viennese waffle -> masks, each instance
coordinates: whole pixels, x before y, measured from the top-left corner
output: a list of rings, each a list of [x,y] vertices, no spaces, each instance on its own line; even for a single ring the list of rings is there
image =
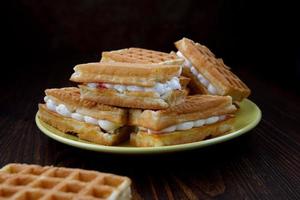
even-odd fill
[[[236,75],[231,72],[229,67],[225,65],[222,59],[216,58],[214,54],[205,46],[186,38],[184,38],[174,43],[178,50],[177,55],[185,59],[185,66],[183,71],[183,75],[191,78],[191,82],[192,88],[196,93],[211,94],[216,95],[229,95],[233,97],[233,101],[240,101],[250,95],[250,90]]]
[[[9,164],[0,169],[0,199],[6,200],[10,199],[19,200],[34,200],[38,199],[45,200],[69,200],[73,199],[92,200],[100,199],[115,200],[127,200],[131,199],[131,191],[130,187],[131,181],[129,178],[112,174],[102,173],[96,171],[59,167],[47,166],[43,167],[38,165],[18,164]]]
[[[67,88],[50,89],[45,90],[46,95],[45,99],[45,104],[39,104],[39,110],[38,117],[44,122],[52,126],[65,133],[70,133],[84,140],[104,145],[115,145],[127,139],[131,131],[131,127],[126,126],[127,120],[127,110],[121,108],[100,104],[87,100],[81,100],[80,95],[79,88],[71,87],[65,87]]]
[[[98,103],[121,107],[151,109],[165,109],[171,106],[176,105],[184,101],[187,91],[185,87],[187,82],[185,77],[185,81],[180,77],[181,71],[181,65],[147,64],[135,63],[113,62],[99,62],[97,63],[93,63],[81,64],[76,66],[70,80],[80,83],[81,94],[81,98],[98,102]]]
[[[234,117],[233,113],[236,111],[236,107],[232,103],[232,98],[228,96],[198,95],[193,96],[188,96],[184,103],[169,108],[165,110],[154,111],[152,110],[142,110],[134,109],[130,110],[129,124],[137,126],[138,128],[136,132],[131,134],[131,143],[137,146],[160,146],[180,144],[199,141],[209,137],[215,137],[224,134],[233,128],[232,127]]]

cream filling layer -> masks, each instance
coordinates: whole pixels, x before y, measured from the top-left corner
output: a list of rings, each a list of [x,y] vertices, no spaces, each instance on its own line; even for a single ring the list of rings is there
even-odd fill
[[[168,92],[174,90],[178,89],[179,90],[181,89],[181,85],[178,77],[173,77],[172,79],[164,83],[156,83],[155,86],[151,87],[144,87],[132,85],[113,84],[109,83],[87,83],[87,86],[91,88],[106,87],[104,88],[114,89],[121,93],[127,91],[134,91],[151,92],[155,92],[162,96],[163,95]]]
[[[222,115],[218,116],[213,116],[205,119],[201,119],[190,121],[185,122],[174,125],[171,126],[166,128],[159,131],[155,131],[150,129],[142,128],[140,129],[145,130],[150,134],[152,134],[167,133],[176,131],[187,130],[194,128],[199,127],[206,125],[212,124],[223,120],[226,119],[226,115]]]
[[[83,115],[79,113],[76,112],[76,110],[72,111],[67,108],[64,104],[58,104],[52,100],[47,96],[46,97],[45,95],[44,100],[46,104],[46,107],[50,110],[59,114],[66,117],[70,117],[76,120],[85,122],[91,124],[97,125],[101,127],[100,128],[110,133],[111,133],[115,130],[120,127],[120,125],[110,121],[106,120],[99,120],[89,116]]]
[[[184,66],[188,68],[191,72],[197,79],[202,85],[204,85],[210,94],[218,94],[218,92],[216,88],[200,73],[198,71],[186,57],[179,51],[176,52],[177,56],[184,59]]]

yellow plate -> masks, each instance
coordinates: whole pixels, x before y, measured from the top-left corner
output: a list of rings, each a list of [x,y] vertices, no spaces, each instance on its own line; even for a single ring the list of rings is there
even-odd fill
[[[192,143],[176,145],[159,147],[137,147],[131,146],[127,143],[122,144],[118,146],[107,146],[95,144],[85,141],[81,140],[76,137],[62,132],[50,126],[42,121],[38,117],[38,112],[36,115],[35,120],[38,127],[43,133],[55,140],[68,145],[88,150],[108,153],[127,154],[145,154],[162,153],[173,152],[205,147],[227,141],[237,137],[247,132],[253,128],[258,124],[261,119],[261,112],[259,108],[251,101],[247,99],[241,102],[239,111],[236,114],[236,119],[234,125],[234,129],[229,133],[225,135],[214,138]]]

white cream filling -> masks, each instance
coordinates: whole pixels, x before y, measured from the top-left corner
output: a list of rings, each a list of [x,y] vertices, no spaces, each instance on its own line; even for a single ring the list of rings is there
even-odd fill
[[[75,112],[76,113],[72,113],[71,116],[71,118],[75,119],[79,121],[84,121],[84,116],[80,114]]]
[[[201,119],[185,122],[174,125],[171,126],[166,128],[159,131],[155,131],[150,129],[141,128],[144,130],[148,130],[146,131],[150,134],[153,133],[155,134],[162,133],[175,132],[173,131],[188,130],[196,127],[200,127],[206,125],[212,124],[225,119],[226,117],[226,115],[221,115],[219,116],[213,116],[206,119]]]
[[[173,77],[172,79],[164,83],[156,83],[155,86],[151,87],[144,87],[132,85],[110,84],[112,83],[87,83],[87,86],[91,88],[97,88],[97,87],[102,85],[107,88],[112,89],[114,89],[121,93],[125,91],[134,91],[151,92],[155,92],[160,94],[158,95],[163,95],[168,92],[174,90],[178,89],[180,90],[181,89],[181,85],[178,77]]]
[[[47,96],[43,99],[46,103],[46,107],[50,110],[55,112],[61,115],[66,117],[70,117],[76,120],[85,122],[91,124],[97,125],[101,127],[100,128],[108,132],[112,132],[118,128],[120,127],[120,125],[110,121],[106,120],[99,120],[89,116],[86,116],[76,112],[77,111],[71,111],[63,104],[58,104],[52,100]]]
[[[218,92],[216,88],[200,73],[197,70],[187,58],[179,51],[176,52],[177,56],[184,59],[184,66],[188,68],[191,72],[197,79],[202,85],[204,85],[210,94],[218,94]]]

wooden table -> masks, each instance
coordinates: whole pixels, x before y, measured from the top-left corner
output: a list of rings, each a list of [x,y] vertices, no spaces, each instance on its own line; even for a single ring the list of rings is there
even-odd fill
[[[263,113],[262,121],[255,129],[237,139],[224,143],[198,150],[162,155],[147,155],[133,156],[104,154],[87,151],[71,147],[55,141],[47,137],[39,131],[35,124],[34,119],[38,103],[42,101],[44,88],[68,86],[72,84],[68,80],[74,64],[80,62],[75,60],[67,62],[58,62],[54,64],[38,64],[16,69],[14,74],[9,74],[15,77],[2,86],[0,104],[1,108],[0,117],[0,166],[13,162],[29,163],[82,168],[114,173],[129,176],[133,181],[132,188],[134,199],[255,199],[300,199],[299,143],[300,139],[300,97],[290,91],[286,91],[277,85],[259,80],[249,71],[241,71],[237,72],[253,91],[251,99],[260,107]]]

